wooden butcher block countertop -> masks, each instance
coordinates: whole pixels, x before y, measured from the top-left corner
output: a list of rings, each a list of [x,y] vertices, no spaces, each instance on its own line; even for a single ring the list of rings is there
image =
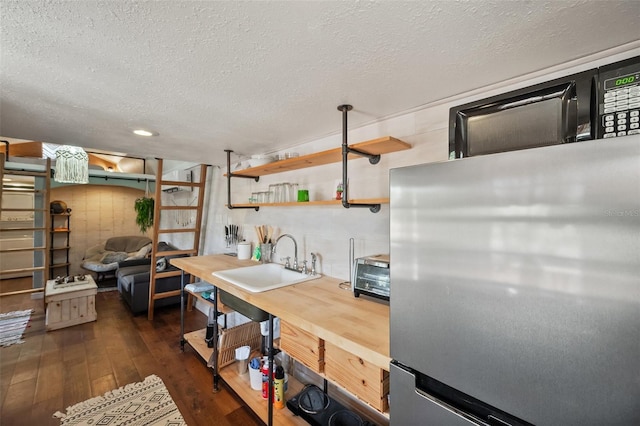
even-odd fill
[[[258,265],[255,261],[238,259],[227,255],[220,254],[170,259],[171,264],[244,300],[249,303],[326,341],[330,342],[383,369],[388,371],[390,359],[389,340],[389,305],[362,297],[356,298],[351,291],[340,289],[338,285],[342,280],[326,276],[313,280],[259,293],[251,293],[211,274],[216,271]]]

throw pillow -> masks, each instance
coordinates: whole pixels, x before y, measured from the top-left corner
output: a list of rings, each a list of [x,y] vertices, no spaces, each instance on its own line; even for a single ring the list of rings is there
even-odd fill
[[[167,263],[166,258],[162,257],[156,260],[156,272],[160,272],[165,270],[167,266]]]
[[[129,255],[125,252],[109,252],[111,253],[106,253],[100,261],[104,264],[109,264],[111,263],[124,261],[128,256]]]

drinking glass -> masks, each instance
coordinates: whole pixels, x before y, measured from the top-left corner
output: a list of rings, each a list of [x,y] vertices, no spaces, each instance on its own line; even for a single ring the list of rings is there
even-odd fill
[[[277,202],[277,195],[276,197],[277,191],[277,184],[270,184],[269,187],[268,191],[269,195],[269,203],[273,203]]]
[[[283,197],[282,202],[284,203],[289,202],[291,201],[290,188],[290,183],[286,182],[284,183],[282,183],[282,193]]]
[[[298,189],[299,185],[296,183],[294,183],[290,185],[289,194],[290,192],[290,201],[294,202],[295,201],[297,200]]]
[[[309,191],[305,189],[301,189],[303,190],[299,190],[297,194],[297,201],[300,202],[308,202],[309,200]]]
[[[283,201],[283,185],[282,183],[278,183],[275,188],[276,194],[275,198],[275,202],[280,203],[284,202]]]

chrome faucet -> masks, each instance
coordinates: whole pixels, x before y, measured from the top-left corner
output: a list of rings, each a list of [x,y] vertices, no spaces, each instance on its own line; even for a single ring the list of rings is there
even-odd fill
[[[282,234],[282,235],[278,237],[273,245],[272,252],[274,255],[276,252],[276,248],[278,244],[279,241],[284,237],[288,237],[293,241],[294,247],[294,259],[292,267],[288,267],[288,260],[287,263],[284,268],[291,269],[299,272],[298,267],[297,247],[297,243],[293,236],[289,234]]]

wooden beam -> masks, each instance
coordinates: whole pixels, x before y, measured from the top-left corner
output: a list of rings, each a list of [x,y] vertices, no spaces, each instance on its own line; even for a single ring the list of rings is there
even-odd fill
[[[9,143],[9,157],[8,161],[12,161],[12,157],[24,157],[43,158],[42,142],[32,141],[34,142],[14,143]],[[0,152],[6,153],[6,144],[0,144]]]

